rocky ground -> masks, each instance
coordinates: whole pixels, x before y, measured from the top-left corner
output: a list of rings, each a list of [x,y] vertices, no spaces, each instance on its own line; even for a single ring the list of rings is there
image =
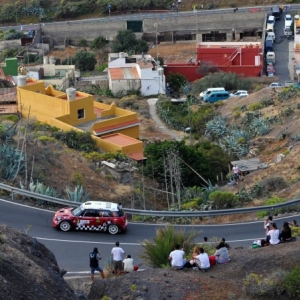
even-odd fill
[[[67,285],[62,276],[64,271],[59,269],[54,255],[42,244],[35,239],[4,225],[0,225],[0,299],[7,300],[16,300],[20,299],[25,300],[41,300],[39,299],[49,300],[60,299],[58,300],[77,299],[81,298]]]
[[[170,268],[158,269],[147,268],[139,272],[134,272],[116,277],[108,273],[106,279],[96,279],[92,285],[89,276],[66,281],[62,278],[63,270],[59,270],[55,257],[49,250],[33,238],[12,229],[4,225],[0,225],[0,251],[1,255],[0,264],[0,299],[17,300],[47,299],[52,300],[74,300],[78,299],[101,300],[162,300],[166,299],[179,300],[205,299],[209,300],[242,299],[265,299],[271,297],[278,299],[290,299],[282,292],[276,295],[276,287],[269,293],[260,298],[254,295],[246,295],[244,282],[246,275],[251,273],[260,274],[264,277],[286,270],[290,270],[300,264],[299,247],[299,241],[256,249],[248,249],[238,248],[230,250],[231,262],[227,264],[214,266],[206,272],[195,271],[191,268],[179,271]]]

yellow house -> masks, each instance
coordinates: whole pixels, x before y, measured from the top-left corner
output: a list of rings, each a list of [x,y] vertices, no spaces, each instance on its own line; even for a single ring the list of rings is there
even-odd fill
[[[119,151],[136,160],[143,160],[143,143],[137,139],[139,136],[139,121],[136,113],[116,107],[114,103],[110,105],[95,102],[93,96],[82,92],[77,91],[73,88],[69,88],[64,92],[56,90],[51,86],[45,88],[44,81],[18,76],[18,86],[17,90],[18,102],[18,109],[21,113],[23,117],[27,118],[28,116],[33,117],[40,121],[59,128],[63,130],[68,130],[89,131],[93,134],[99,148],[107,152],[115,152]]]

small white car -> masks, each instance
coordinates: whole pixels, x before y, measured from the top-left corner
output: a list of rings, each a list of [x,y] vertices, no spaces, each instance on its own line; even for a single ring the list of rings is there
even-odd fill
[[[230,94],[230,97],[238,97],[242,98],[248,96],[248,94],[249,96],[248,91],[244,90],[239,90],[235,92]]]
[[[274,82],[270,84],[269,87],[283,87],[283,85],[282,84],[277,82]]]

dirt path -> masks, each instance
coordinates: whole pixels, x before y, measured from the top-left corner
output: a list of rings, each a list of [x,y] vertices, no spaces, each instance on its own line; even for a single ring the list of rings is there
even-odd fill
[[[165,134],[167,134],[174,138],[176,141],[180,141],[182,139],[179,135],[168,128],[165,125],[160,119],[156,112],[156,103],[158,99],[159,98],[151,98],[147,100],[149,107],[149,111],[152,118],[155,122],[156,122],[158,130]]]

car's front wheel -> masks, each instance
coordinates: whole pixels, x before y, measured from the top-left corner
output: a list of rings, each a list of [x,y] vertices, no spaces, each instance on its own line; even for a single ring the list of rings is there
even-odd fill
[[[108,229],[108,231],[110,234],[114,234],[113,235],[118,233],[119,231],[119,227],[117,225],[113,224],[114,225],[110,225]]]
[[[71,224],[67,221],[62,221],[59,226],[59,227],[62,231],[66,232],[71,230]]]

